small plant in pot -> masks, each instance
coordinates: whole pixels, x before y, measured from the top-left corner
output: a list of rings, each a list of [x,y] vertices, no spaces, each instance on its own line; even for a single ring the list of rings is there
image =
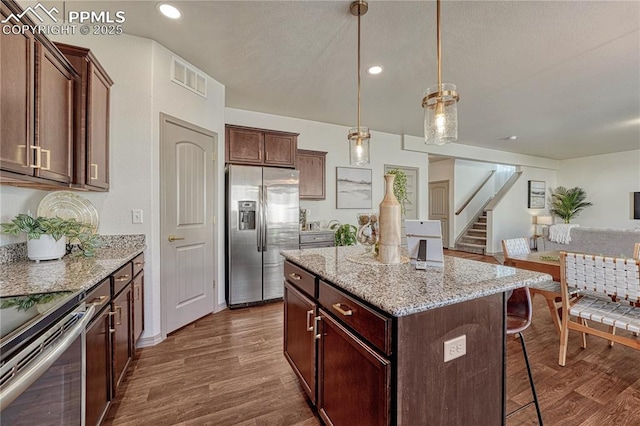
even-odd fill
[[[41,260],[61,259],[68,251],[71,252],[77,246],[76,254],[91,257],[95,255],[95,250],[103,244],[99,235],[94,233],[90,225],[79,222],[75,219],[62,219],[58,217],[52,218],[40,217],[34,218],[26,214],[19,214],[10,223],[2,223],[0,232],[17,236],[21,232],[27,235],[28,258],[37,262]],[[72,242],[67,249],[67,237]]]
[[[586,201],[587,196],[585,190],[579,187],[576,187],[568,189],[562,186],[558,186],[551,194],[551,204],[550,212],[559,217],[567,224],[585,208],[593,205],[592,203]]]
[[[387,173],[395,175],[393,186],[393,192],[401,206],[401,211],[403,216],[405,213],[405,204],[408,200],[407,191],[406,184],[407,186],[407,177],[404,171],[396,168],[396,169],[391,170]]]

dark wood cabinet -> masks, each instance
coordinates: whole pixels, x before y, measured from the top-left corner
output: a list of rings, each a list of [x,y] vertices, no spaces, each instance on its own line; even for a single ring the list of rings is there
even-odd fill
[[[94,426],[100,423],[106,412],[112,398],[111,387],[111,353],[110,310],[104,308],[88,326],[86,332],[86,405],[85,424]]]
[[[112,326],[114,330],[113,337],[113,373],[114,393],[112,394],[115,398],[115,390],[120,383],[124,376],[128,365],[133,353],[131,340],[132,287],[129,282],[125,287],[112,301],[113,322]]]
[[[74,119],[73,115],[74,83],[78,77],[73,67],[45,36],[24,30],[24,34],[0,34],[0,91],[2,115],[0,126],[0,156],[1,182],[15,185],[49,188],[67,187],[71,184],[73,171]],[[1,15],[5,18],[12,14],[19,15],[22,11],[15,2],[5,0],[0,6]],[[26,16],[21,16],[21,23],[30,25],[34,23]]]
[[[86,391],[85,424],[93,426],[99,424],[106,413],[112,398],[112,343],[110,298],[111,286],[108,277],[87,294],[86,303],[96,306],[93,318],[86,329]]]
[[[226,151],[226,162],[232,164],[261,165],[294,168],[296,160],[297,140],[298,134],[294,133],[284,132],[230,125],[226,125],[225,145]]]
[[[56,47],[61,51],[78,72],[80,77],[76,82],[76,91],[74,103],[76,143],[74,153],[74,162],[76,166],[74,172],[73,186],[90,190],[105,191],[109,189],[109,123],[110,91],[113,81],[89,49],[60,43],[56,43]]]
[[[133,327],[132,346],[135,351],[137,341],[138,341],[144,329],[144,308],[143,304],[144,296],[144,272],[140,272],[135,276],[132,284],[133,298]]]
[[[364,342],[320,308],[320,334],[318,356],[318,411],[325,424],[342,425],[352,424],[354,419],[360,424],[385,426],[389,424],[390,414],[390,377],[391,373],[390,362],[376,353]]]
[[[296,157],[296,166],[300,173],[300,185],[299,198],[311,200],[324,200],[326,197],[326,152],[319,151],[303,150],[298,149]]]
[[[317,304],[306,296],[286,280],[284,291],[284,313],[285,317],[284,344],[284,355],[298,377],[302,386],[312,403],[316,404],[316,359],[315,318],[317,314]]]

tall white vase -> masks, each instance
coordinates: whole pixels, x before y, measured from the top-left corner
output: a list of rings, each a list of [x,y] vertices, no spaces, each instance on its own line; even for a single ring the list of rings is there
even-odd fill
[[[28,239],[27,244],[27,252],[28,258],[37,262],[44,260],[61,259],[66,253],[66,238],[62,237],[56,241],[51,235],[45,234],[38,239]]]
[[[381,263],[390,264],[397,264],[401,263],[401,255],[400,251],[401,243],[401,206],[394,193],[393,186],[395,175],[391,174],[384,174],[386,188],[384,197],[379,206],[379,252],[378,259]]]

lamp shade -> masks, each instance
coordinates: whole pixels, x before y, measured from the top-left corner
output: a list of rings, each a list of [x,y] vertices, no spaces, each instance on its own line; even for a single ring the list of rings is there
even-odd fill
[[[351,128],[349,131],[349,143],[350,165],[359,166],[369,165],[370,161],[370,135],[368,127],[360,127],[358,128]]]
[[[553,217],[551,216],[537,216],[537,222],[535,222],[539,225],[552,225],[553,223]]]
[[[458,140],[457,106],[458,96],[455,84],[444,83],[428,88],[423,99],[423,106],[425,113],[424,127],[426,144],[441,145]]]

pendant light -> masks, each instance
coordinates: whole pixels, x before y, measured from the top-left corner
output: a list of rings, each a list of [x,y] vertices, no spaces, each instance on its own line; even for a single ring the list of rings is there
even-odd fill
[[[368,10],[368,5],[366,1],[358,0],[350,4],[350,11],[352,15],[357,16],[358,20],[357,55],[358,66],[357,87],[357,127],[349,129],[348,137],[349,141],[350,165],[361,166],[368,165],[370,161],[370,152],[369,147],[370,137],[369,128],[360,126],[360,89],[361,81],[360,48],[360,22],[361,18]]]
[[[437,50],[438,84],[435,86],[429,87],[425,93],[422,101],[422,105],[425,111],[424,127],[426,144],[441,145],[456,141],[458,137],[457,108],[457,103],[459,99],[455,84],[446,83],[442,84],[441,59],[441,37],[440,14],[440,0],[437,0]]]

